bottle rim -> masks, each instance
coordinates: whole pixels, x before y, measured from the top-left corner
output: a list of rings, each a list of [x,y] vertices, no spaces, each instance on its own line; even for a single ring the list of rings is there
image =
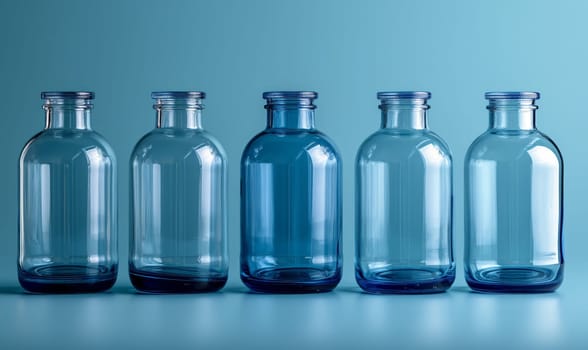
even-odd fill
[[[485,98],[489,100],[494,99],[540,99],[540,92],[524,91],[508,91],[504,92],[485,92]]]
[[[431,93],[427,91],[381,91],[377,93],[377,98],[381,100],[386,99],[427,99],[431,98]]]
[[[151,98],[154,99],[204,99],[206,96],[205,92],[199,91],[156,91],[151,93]]]
[[[86,91],[45,91],[41,93],[41,99],[59,99],[57,98],[66,99],[94,99],[95,95],[94,92]]]
[[[265,99],[298,99],[296,98],[303,99],[314,99],[318,98],[318,93],[313,91],[266,91],[268,92],[263,92],[262,97]]]

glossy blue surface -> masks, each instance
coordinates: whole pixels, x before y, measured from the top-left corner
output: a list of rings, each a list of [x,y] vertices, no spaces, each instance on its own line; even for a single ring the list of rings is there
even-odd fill
[[[490,128],[473,142],[466,155],[465,164],[465,253],[464,262],[467,282],[473,289],[481,291],[516,292],[543,292],[555,290],[563,281],[562,227],[563,219],[563,161],[559,149],[551,139],[535,128],[535,99],[539,98],[539,93],[486,93],[489,100]]]
[[[382,114],[381,128],[367,139],[359,148],[356,160],[356,250],[355,269],[357,283],[366,291],[376,293],[421,293],[442,292],[449,288],[455,279],[455,268],[452,245],[452,160],[448,145],[437,135],[428,129],[427,115],[429,92],[378,92]]]
[[[267,128],[251,140],[244,150],[241,162],[241,279],[251,289],[261,292],[322,292],[331,290],[340,282],[342,265],[341,254],[341,210],[342,206],[341,189],[341,162],[339,154],[332,142],[314,127],[314,106],[312,102],[318,95],[312,92],[270,92],[263,95],[267,100]]]
[[[90,124],[93,94],[88,92],[47,92],[42,94],[46,116],[46,127],[26,144],[21,154],[19,164],[19,220],[18,275],[21,286],[32,292],[50,293],[71,292],[89,292],[106,290],[114,285],[117,274],[117,221],[116,164],[114,154],[108,143],[92,129]]]
[[[231,349],[244,348],[267,349],[387,349],[391,347],[406,349],[582,349],[588,340],[584,327],[578,323],[588,311],[588,304],[584,301],[581,274],[575,274],[556,293],[538,294],[493,294],[473,292],[460,281],[447,293],[420,295],[376,295],[365,293],[351,281],[342,283],[331,293],[294,295],[253,294],[237,280],[231,280],[219,293],[160,295],[137,293],[127,282],[118,284],[108,293],[76,295],[28,295],[15,288],[0,283],[0,309],[11,318],[0,318],[0,334],[4,348],[78,349],[82,346],[87,349],[125,348],[162,349]]]
[[[203,92],[156,92],[151,95],[155,100],[156,128],[144,136],[136,145],[131,156],[131,223],[129,272],[131,281],[137,289],[147,292],[201,292],[219,290],[226,283],[228,270],[227,235],[227,163],[224,150],[218,141],[201,127],[201,116]]]

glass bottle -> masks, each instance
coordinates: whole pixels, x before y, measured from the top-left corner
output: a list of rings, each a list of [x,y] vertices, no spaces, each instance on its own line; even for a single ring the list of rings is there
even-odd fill
[[[204,92],[153,92],[152,96],[156,113],[156,128],[145,135],[136,145],[131,156],[131,223],[129,272],[132,285],[140,291],[159,293],[184,292],[203,292],[219,290],[226,284],[228,270],[227,225],[227,164],[225,152],[219,142],[203,128],[201,123],[202,101],[205,97]]]
[[[452,249],[452,160],[448,145],[437,135],[428,129],[427,113],[430,92],[378,92],[382,114],[381,129],[372,134],[359,148],[356,161],[356,280],[363,290],[375,293],[427,293],[444,291],[451,286],[455,278],[455,268]]]
[[[341,231],[342,227],[341,204],[341,162],[339,154],[333,143],[323,134],[315,129],[313,100],[317,98],[317,92],[265,92],[262,97],[267,100],[267,128],[252,139],[244,150],[241,163],[241,280],[254,291],[284,293],[325,292],[333,289],[341,279]]]
[[[489,129],[474,141],[467,153],[465,160],[465,272],[467,284],[474,290],[492,292],[543,292],[555,290],[563,280],[562,229],[563,164],[561,154],[554,142],[535,128],[535,100],[539,99],[539,92],[489,92],[484,95],[489,101],[490,122]]]
[[[117,275],[117,220],[116,163],[114,153],[105,139],[91,128],[90,119],[94,94],[90,92],[43,92],[40,97],[45,100],[43,107],[46,120],[45,129],[28,141],[21,153],[19,163],[19,227],[18,272],[19,281],[23,288],[31,292],[50,293],[73,292],[95,292],[109,289],[115,282]]]

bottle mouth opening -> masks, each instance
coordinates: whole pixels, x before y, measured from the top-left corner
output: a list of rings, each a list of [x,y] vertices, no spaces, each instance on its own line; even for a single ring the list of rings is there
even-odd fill
[[[41,94],[41,99],[47,100],[47,103],[66,103],[68,101],[67,103],[82,104],[89,103],[87,100],[94,100],[94,93],[90,91],[42,91]]]
[[[151,99],[159,99],[163,100],[172,99],[204,99],[206,96],[205,92],[199,91],[157,91],[151,93]]]
[[[41,93],[41,97],[44,101],[43,108],[47,111],[55,108],[60,109],[66,109],[85,110],[93,108],[92,100],[94,99],[94,93],[86,91],[47,91]]]
[[[507,92],[485,92],[485,98],[489,100],[509,100],[524,99],[528,99],[533,100],[540,99],[540,92],[522,91],[509,91]]]
[[[93,100],[95,95],[94,92],[84,91],[46,91],[41,93],[41,99],[84,99]]]
[[[202,99],[207,95],[203,92],[199,91],[158,91],[151,93],[151,97],[156,100],[153,108],[158,110],[161,109],[203,109]]]
[[[313,91],[271,91],[265,92],[261,96],[265,99],[314,99],[318,98],[318,93]]]
[[[524,92],[489,92],[485,93],[485,98],[489,100],[487,108],[489,110],[534,110],[539,108],[534,101],[540,98],[540,93],[536,92]]]
[[[315,109],[316,107],[313,103],[314,99],[318,98],[318,93],[311,91],[272,91],[270,92],[264,92],[262,96],[266,101],[265,109],[271,109]]]
[[[383,91],[377,93],[377,97],[379,100],[400,99],[431,99],[431,93],[427,91]]]
[[[378,92],[377,97],[380,101],[379,108],[383,110],[390,109],[390,108],[397,109],[415,110],[416,109],[429,109],[429,106],[426,101],[431,97],[431,93],[426,91],[387,91],[385,92]]]

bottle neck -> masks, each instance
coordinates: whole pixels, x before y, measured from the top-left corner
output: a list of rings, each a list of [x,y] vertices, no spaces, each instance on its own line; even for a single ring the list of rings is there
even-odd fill
[[[537,107],[533,104],[533,100],[491,100],[488,107],[490,115],[490,129],[501,130],[533,130],[536,128],[535,121],[535,114]]]
[[[308,108],[293,108],[283,107],[275,108],[270,106],[266,108],[268,109],[267,119],[267,127],[274,129],[278,128],[291,129],[314,129],[314,109]]]
[[[91,129],[90,119],[91,113],[91,105],[86,103],[78,104],[55,104],[48,102],[44,105],[46,120],[46,129]]]
[[[427,129],[427,111],[428,107],[424,102],[418,104],[408,103],[388,104],[383,102],[380,107],[382,114],[381,128],[394,129],[419,130]]]
[[[194,129],[202,129],[201,120],[201,108],[182,108],[175,106],[172,107],[168,106],[156,106],[157,122],[155,127],[160,128]]]

